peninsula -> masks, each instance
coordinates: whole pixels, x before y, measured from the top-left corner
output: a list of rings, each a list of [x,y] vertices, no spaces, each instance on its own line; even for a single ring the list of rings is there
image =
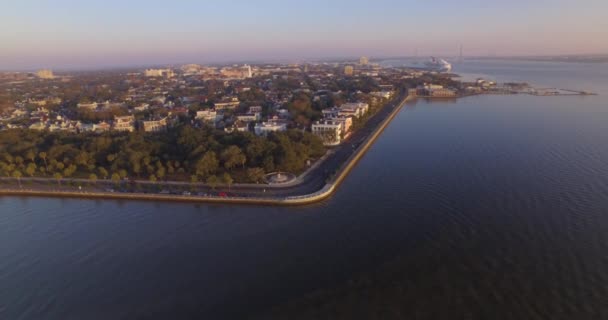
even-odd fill
[[[151,69],[56,74],[49,70],[41,70],[36,73],[0,73],[0,195],[19,195],[270,204],[304,204],[319,201],[331,195],[353,167],[407,101],[416,98],[450,99],[477,94],[526,94],[547,95],[561,93],[552,90],[540,91],[524,83],[499,84],[481,79],[474,82],[459,81],[451,74],[405,68],[382,67],[363,57],[357,62],[275,65],[211,66],[189,65]],[[588,94],[564,91],[563,94]]]

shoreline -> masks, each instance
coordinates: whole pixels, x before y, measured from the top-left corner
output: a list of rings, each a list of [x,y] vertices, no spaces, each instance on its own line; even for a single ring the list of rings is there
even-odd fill
[[[134,193],[100,192],[40,190],[30,189],[0,189],[0,196],[44,197],[63,198],[98,199],[119,200],[150,201],[175,202],[204,203],[231,204],[262,205],[295,206],[308,205],[325,200],[333,195],[359,161],[366,153],[405,105],[417,97],[407,96],[403,100],[398,101],[386,118],[375,128],[373,128],[372,133],[364,139],[359,147],[345,162],[341,164],[335,175],[316,192],[297,196],[278,197],[274,198],[268,197],[230,197],[208,196],[173,195]]]

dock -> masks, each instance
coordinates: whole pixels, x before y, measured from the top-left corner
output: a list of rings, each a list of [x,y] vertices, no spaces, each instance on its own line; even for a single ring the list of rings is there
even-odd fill
[[[588,91],[584,91],[568,89],[548,88],[540,88],[538,89],[534,89],[530,94],[538,96],[583,96],[596,95],[598,94]]]

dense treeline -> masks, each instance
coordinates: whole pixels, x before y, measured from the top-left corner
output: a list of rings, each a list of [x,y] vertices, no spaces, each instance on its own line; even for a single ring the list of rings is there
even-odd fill
[[[147,179],[151,181],[174,180],[215,183],[250,182],[261,182],[265,173],[281,170],[298,174],[305,169],[307,160],[322,156],[325,150],[319,138],[307,132],[292,130],[263,137],[258,137],[250,133],[235,133],[229,134],[209,128],[195,129],[189,126],[181,126],[163,134],[147,134],[140,132],[130,133],[76,134],[15,129],[0,132],[0,175],[16,177],[51,177],[59,180],[65,178],[110,179],[116,181],[124,179]]]
[[[399,90],[406,90],[410,88],[416,88],[417,86],[426,84],[430,83],[450,88],[460,88],[462,83],[456,80],[454,80],[452,76],[447,74],[426,74],[419,77],[406,79],[403,79],[400,83],[397,88]]]

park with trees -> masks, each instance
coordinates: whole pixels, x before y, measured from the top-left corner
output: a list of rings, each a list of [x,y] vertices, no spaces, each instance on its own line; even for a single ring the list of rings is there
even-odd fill
[[[31,177],[54,179],[59,183],[64,179],[74,178],[88,179],[93,183],[99,180],[121,181],[130,180],[206,182],[210,184],[255,183],[262,182],[265,174],[276,171],[300,173],[306,169],[308,160],[319,159],[325,152],[322,141],[311,133],[300,130],[273,133],[266,137],[260,137],[248,132],[227,133],[209,128],[198,129],[187,125],[181,125],[162,135],[147,134],[143,132],[123,133],[109,132],[101,134],[52,132],[21,129],[0,131],[0,175],[17,179]]]

